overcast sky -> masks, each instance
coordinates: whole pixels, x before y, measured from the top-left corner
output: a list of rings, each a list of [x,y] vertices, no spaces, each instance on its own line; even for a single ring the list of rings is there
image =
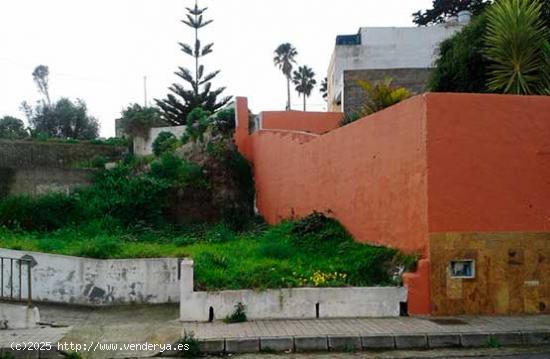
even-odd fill
[[[25,119],[19,108],[23,99],[33,103],[40,98],[30,74],[38,64],[50,66],[50,90],[53,100],[60,97],[81,98],[88,104],[89,112],[100,120],[102,137],[114,136],[114,121],[127,104],[144,102],[143,76],[148,76],[148,100],[164,97],[170,84],[178,80],[174,73],[178,66],[192,66],[192,58],[180,52],[177,42],[191,42],[193,32],[179,21],[185,16],[185,7],[194,5],[194,0],[2,0],[0,7],[0,116],[10,115]],[[198,4],[210,7],[207,16],[215,22],[202,30],[200,36],[203,42],[215,42],[214,52],[205,59],[206,70],[223,70],[214,81],[214,86],[227,86],[226,95],[248,96],[252,111],[284,109],[286,98],[285,78],[273,65],[273,51],[280,43],[290,42],[299,50],[298,62],[313,67],[319,83],[325,76],[337,34],[355,34],[360,26],[413,26],[411,12],[429,7],[433,0],[200,0]],[[324,110],[326,106],[317,89],[309,100],[309,110]],[[293,108],[301,109],[301,99],[293,93]]]

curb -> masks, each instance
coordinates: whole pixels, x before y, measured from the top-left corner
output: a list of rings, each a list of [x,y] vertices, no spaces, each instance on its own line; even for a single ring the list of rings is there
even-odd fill
[[[388,350],[397,349],[401,350],[418,349],[462,348],[489,347],[493,345],[505,347],[516,346],[533,346],[550,345],[550,331],[486,332],[444,333],[394,334],[360,335],[328,335],[306,336],[264,337],[213,339],[199,340],[201,352],[205,354],[230,354],[253,353],[328,352],[354,352],[376,350]],[[169,356],[161,352],[160,356]]]

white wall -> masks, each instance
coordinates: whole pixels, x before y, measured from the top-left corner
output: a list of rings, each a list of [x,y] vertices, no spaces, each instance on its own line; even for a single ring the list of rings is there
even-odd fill
[[[33,259],[36,263],[32,268],[32,300],[37,301],[91,305],[104,305],[137,303],[138,304],[178,303],[180,288],[178,277],[178,258],[160,259],[100,260],[31,252],[0,249],[0,257],[19,258],[23,257]],[[9,274],[9,261],[4,260],[4,295],[10,291]],[[22,297],[27,298],[27,270],[24,264],[22,280]],[[16,266],[14,281],[14,295],[19,296],[18,266]]]
[[[462,29],[464,25],[456,24],[444,24],[435,26],[419,27],[364,27],[360,29],[362,45],[340,45],[336,46],[328,73],[330,89],[331,101],[341,91],[344,71],[349,70],[425,68],[431,68],[438,55],[440,43]]]
[[[134,154],[142,156],[147,155],[153,154],[152,144],[161,132],[169,132],[173,134],[179,139],[184,133],[186,129],[186,126],[173,126],[171,127],[167,127],[151,128],[149,131],[149,135],[147,139],[137,136],[134,139],[133,147],[134,149]]]
[[[317,317],[316,304],[319,303],[319,318],[391,317],[400,316],[400,302],[407,302],[407,289],[402,287],[336,288],[308,288],[278,289],[262,291],[243,290],[212,292],[193,292],[193,274],[192,270],[193,262],[187,261],[181,277],[180,310],[180,321],[209,321],[210,307],[213,308],[215,320],[220,320],[234,312],[236,306],[239,302],[245,305],[248,319],[313,319]]]

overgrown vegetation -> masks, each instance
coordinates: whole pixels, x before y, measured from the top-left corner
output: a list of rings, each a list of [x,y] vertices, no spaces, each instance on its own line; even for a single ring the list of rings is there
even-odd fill
[[[0,228],[0,246],[4,248],[99,258],[191,257],[195,262],[195,284],[197,290],[241,289],[250,288],[259,289],[289,287],[324,287],[386,285],[398,284],[403,270],[413,269],[416,261],[413,256],[405,256],[392,249],[356,243],[339,223],[320,214],[313,215],[298,221],[289,221],[270,227],[258,220],[250,222],[241,232],[234,231],[226,223],[189,225],[184,227],[166,226],[157,229],[134,226],[129,229],[122,228],[116,218],[109,217],[92,219],[80,224],[68,225],[50,232]]]
[[[198,358],[201,354],[200,350],[199,341],[195,337],[193,332],[184,331],[184,337],[179,340],[178,343],[184,345],[184,350],[180,353],[182,357],[187,358]]]

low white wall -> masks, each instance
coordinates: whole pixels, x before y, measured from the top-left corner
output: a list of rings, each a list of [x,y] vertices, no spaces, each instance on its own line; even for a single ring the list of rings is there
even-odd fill
[[[37,307],[30,307],[23,305],[19,305],[4,303],[0,303],[0,330],[9,329],[28,329],[35,328],[40,320],[39,311]]]
[[[179,299],[180,286],[178,276],[178,258],[158,259],[100,260],[4,249],[0,249],[0,256],[14,258],[24,258],[33,260],[34,264],[32,268],[32,300],[57,303],[66,303],[87,305],[140,304],[176,303]],[[9,271],[9,261],[4,260],[4,294],[10,292]],[[19,272],[18,267],[15,263],[13,290],[14,296],[19,296]],[[22,272],[22,297],[27,298],[27,270],[24,264]]]
[[[257,292],[250,290],[223,291],[217,292],[192,292],[192,278],[182,276],[180,300],[180,321],[209,321],[211,307],[214,313],[214,319],[222,319],[234,312],[236,306],[239,302],[245,305],[247,317],[251,319],[310,319],[317,318],[317,303],[319,310],[319,318],[387,317],[395,317],[400,315],[400,302],[407,302],[407,290],[401,287],[335,288],[302,288],[269,290]]]
[[[153,143],[161,132],[169,132],[173,134],[179,139],[184,133],[186,129],[186,126],[174,126],[170,127],[166,127],[152,128],[149,130],[148,139],[138,136],[134,137],[133,144],[134,154],[142,156],[149,155],[153,154],[153,150],[152,145]]]

